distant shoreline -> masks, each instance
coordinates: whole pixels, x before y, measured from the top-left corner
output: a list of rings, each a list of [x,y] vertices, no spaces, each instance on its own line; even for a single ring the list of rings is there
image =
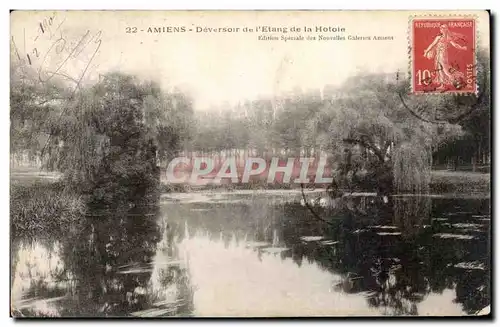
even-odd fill
[[[489,173],[462,171],[432,170],[430,189],[431,194],[452,193],[465,194],[483,192],[490,192],[491,177]],[[177,192],[186,192],[199,190],[204,191],[212,190],[216,191],[239,190],[291,190],[300,189],[300,185],[292,184],[266,184],[266,187],[258,187],[257,185],[243,184],[233,184],[229,187],[225,186],[190,186],[182,184],[167,184],[163,179],[161,182],[161,189],[162,193]],[[55,172],[45,172],[32,167],[16,167],[10,169],[10,178],[11,184],[19,183],[23,184],[38,181],[56,181],[60,175]],[[359,190],[361,192],[370,190]]]

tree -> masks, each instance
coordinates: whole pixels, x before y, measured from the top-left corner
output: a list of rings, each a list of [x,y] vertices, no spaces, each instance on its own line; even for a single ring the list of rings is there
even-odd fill
[[[11,70],[12,78],[11,88],[12,152],[28,151],[33,156],[41,158],[45,168],[62,172],[68,186],[79,192],[92,193],[92,199],[102,201],[107,205],[119,206],[124,201],[135,201],[151,191],[159,182],[159,161],[170,157],[181,148],[188,138],[192,118],[191,99],[177,89],[169,93],[163,92],[158,84],[149,81],[143,82],[132,76],[119,73],[112,73],[105,75],[95,85],[82,85],[77,92],[70,92],[65,84],[54,78],[48,83],[42,83],[37,80],[34,72],[23,66],[13,66]]]
[[[473,76],[478,87],[477,94],[470,95],[454,94],[426,95],[413,96],[410,100],[405,94],[410,90],[408,84],[400,93],[401,101],[409,112],[439,126],[449,124],[456,124],[462,127],[463,133],[457,138],[442,137],[433,149],[434,157],[439,160],[452,158],[456,166],[460,157],[467,160],[471,159],[474,167],[477,160],[489,163],[490,141],[490,112],[491,108],[490,99],[491,88],[490,83],[490,60],[488,52],[484,49],[479,49],[477,55],[477,76]]]
[[[16,154],[26,153],[29,157],[33,159],[40,155],[40,152],[47,140],[49,134],[57,128],[56,123],[61,110],[61,105],[65,99],[71,99],[71,93],[60,80],[54,79],[47,83],[42,83],[38,81],[36,71],[29,66],[25,66],[12,59],[10,70],[11,83],[10,86],[10,118],[11,122],[10,133],[10,141],[11,153]]]
[[[313,125],[318,134],[318,138],[323,145],[332,155],[333,161],[337,163],[337,177],[342,185],[353,183],[367,188],[390,193],[394,185],[401,191],[425,190],[429,180],[430,158],[425,154],[444,138],[458,137],[461,133],[461,127],[455,124],[444,124],[438,125],[425,122],[411,114],[400,100],[398,95],[401,88],[407,86],[398,82],[396,76],[376,74],[366,75],[353,76],[340,88],[342,97],[331,100],[319,111]],[[406,180],[406,184],[401,182],[402,179]],[[418,183],[422,187],[415,187]]]

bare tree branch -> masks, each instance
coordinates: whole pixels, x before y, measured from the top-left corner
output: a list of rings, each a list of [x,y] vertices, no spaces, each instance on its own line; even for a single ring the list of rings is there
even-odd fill
[[[305,195],[304,190],[304,185],[305,184],[301,183],[301,191],[302,197],[304,201],[305,205],[312,214],[316,219],[325,223],[329,225],[334,226],[332,223],[320,217],[319,214],[317,214],[309,203]]]

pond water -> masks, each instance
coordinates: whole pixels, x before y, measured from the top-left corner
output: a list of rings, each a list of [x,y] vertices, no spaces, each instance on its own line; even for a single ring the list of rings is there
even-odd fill
[[[13,314],[21,316],[112,316],[159,317],[176,316],[263,316],[410,315],[464,315],[473,314],[490,304],[490,199],[478,197],[458,198],[442,196],[430,197],[391,197],[387,199],[366,195],[351,196],[338,201],[334,209],[315,208],[316,214],[327,222],[319,220],[300,201],[300,193],[283,191],[164,194],[158,207],[132,210],[126,214],[92,213],[67,232],[33,237],[15,235],[12,240],[11,291]]]

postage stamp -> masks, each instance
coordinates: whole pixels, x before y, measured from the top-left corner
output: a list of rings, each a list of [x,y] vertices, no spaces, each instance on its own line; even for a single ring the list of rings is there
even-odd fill
[[[411,21],[411,74],[412,90],[413,94],[426,93],[475,93],[477,89],[476,82],[476,59],[475,55],[476,31],[476,23],[473,17],[425,17],[419,18],[415,17]]]

